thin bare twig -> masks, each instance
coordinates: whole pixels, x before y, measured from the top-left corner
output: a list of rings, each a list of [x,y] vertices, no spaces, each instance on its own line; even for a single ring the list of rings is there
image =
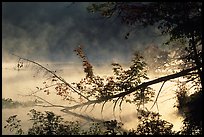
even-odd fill
[[[54,86],[58,84],[57,82],[56,84],[50,85],[43,88],[37,90],[29,94],[32,95],[43,90]]]
[[[123,96],[120,102],[119,107],[120,111],[122,111],[122,103],[124,98]]]
[[[171,99],[173,99],[177,97],[175,96],[170,98],[169,98],[161,102],[162,103],[163,103]]]
[[[92,112],[94,108],[97,103],[94,103],[92,109],[89,111]]]
[[[157,101],[157,100],[162,89],[166,81],[164,81],[161,86],[156,98],[154,102],[154,103],[150,109],[152,109]]]
[[[49,103],[49,106],[45,105],[36,105],[36,106],[49,107],[58,107],[65,108],[66,110],[66,106],[58,105],[53,104],[46,100],[41,97],[40,97],[36,95],[25,95],[19,94],[17,95],[24,96],[32,96],[37,98],[47,103],[48,105]]]
[[[156,102],[157,110],[159,114],[159,111],[158,102]]]
[[[40,64],[32,60],[25,58],[19,56],[12,53],[11,54],[21,59],[32,63],[44,69],[48,72],[50,73],[55,77],[64,83],[69,87],[75,92],[79,95],[86,99],[88,101],[90,101],[87,97],[82,94],[74,88],[67,82],[61,77],[56,74],[56,73],[52,71]]]
[[[108,102],[106,101],[105,101],[102,105],[101,112],[101,116],[103,111],[105,104],[106,103]]]
[[[113,109],[113,112],[115,112],[115,110],[118,100],[119,102],[120,97],[115,101]]]

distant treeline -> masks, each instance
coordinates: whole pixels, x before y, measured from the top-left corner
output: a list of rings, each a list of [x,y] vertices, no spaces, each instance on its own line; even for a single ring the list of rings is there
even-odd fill
[[[36,99],[37,100],[32,101],[22,102],[14,101],[10,98],[2,98],[2,106],[3,110],[5,108],[10,108],[25,107],[30,107],[40,103],[42,103],[42,102]]]

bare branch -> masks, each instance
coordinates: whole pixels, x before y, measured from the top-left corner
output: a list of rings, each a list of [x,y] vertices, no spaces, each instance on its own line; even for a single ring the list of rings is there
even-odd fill
[[[157,100],[162,89],[166,81],[164,81],[161,86],[156,98],[151,108],[149,109],[152,109],[156,102],[157,105]],[[157,107],[158,109],[158,106]]]
[[[31,93],[30,95],[32,95],[38,92],[43,90],[57,85],[58,83],[54,84],[53,84],[45,87],[37,90]]]
[[[162,103],[163,103],[169,100],[176,98],[176,96],[169,98],[161,102]]]
[[[119,107],[120,111],[122,111],[122,103],[124,98],[123,96],[120,102]]]
[[[97,103],[94,103],[92,109],[89,111],[92,112],[94,108]]]
[[[75,109],[80,107],[93,104],[98,103],[100,103],[107,100],[92,100],[90,101],[89,101],[79,104],[68,107],[65,108],[68,110]]]
[[[159,111],[158,102],[156,102],[157,110],[159,114]]]
[[[23,95],[19,94],[17,95],[24,96],[32,96],[37,98],[47,103],[48,104],[49,104],[49,106],[47,105],[35,105],[37,106],[48,107],[57,107],[66,108],[66,106],[59,105],[55,105],[44,99],[43,98],[36,95],[31,95],[33,94],[29,95]]]
[[[115,112],[115,110],[118,100],[119,102],[120,97],[115,101],[113,109],[113,112]]]
[[[102,114],[104,107],[104,106],[107,101],[106,101],[102,104],[101,113]]]
[[[82,94],[74,88],[67,82],[61,77],[57,75],[55,74],[57,73],[55,73],[42,65],[32,60],[25,58],[23,58],[19,56],[12,53],[11,54],[21,59],[32,63],[44,69],[48,72],[50,73],[65,84],[69,87],[75,92],[79,95],[86,99],[86,100],[90,101],[87,97]]]
[[[87,105],[87,106],[84,111],[86,112],[86,111],[91,104]]]

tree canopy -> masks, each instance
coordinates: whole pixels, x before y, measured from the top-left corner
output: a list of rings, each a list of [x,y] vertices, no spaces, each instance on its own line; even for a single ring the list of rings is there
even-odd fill
[[[182,40],[187,42],[185,49],[187,51],[187,55],[183,55],[182,59],[185,59],[185,64],[187,61],[190,66],[195,65],[199,67],[197,68],[199,75],[201,82],[202,80],[202,71],[201,67],[202,59],[201,57],[202,53],[202,47],[201,49],[202,43],[202,2],[188,2],[184,3],[180,2],[106,2],[101,4],[93,4],[87,8],[89,11],[94,13],[97,12],[103,16],[108,18],[113,17],[120,18],[122,22],[128,25],[133,26],[140,24],[144,26],[153,25],[160,30],[162,35],[168,34],[171,37],[167,43],[178,40]],[[128,32],[126,38],[129,34]]]

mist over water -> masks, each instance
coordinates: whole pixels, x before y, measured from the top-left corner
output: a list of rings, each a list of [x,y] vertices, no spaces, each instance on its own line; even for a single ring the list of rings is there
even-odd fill
[[[42,64],[46,67],[54,71],[68,82],[78,82],[85,76],[82,65],[80,60],[73,51],[80,43],[90,62],[94,66],[93,70],[96,75],[104,76],[113,75],[112,70],[111,63],[115,62],[121,64],[125,69],[129,66],[135,49],[145,54],[145,48],[152,44],[162,47],[162,43],[166,40],[166,36],[162,37],[158,37],[158,31],[154,26],[145,28],[138,26],[130,36],[128,40],[123,37],[132,29],[122,23],[117,19],[110,20],[99,18],[95,15],[87,12],[86,7],[91,3],[81,2],[68,7],[69,3],[56,2],[54,3],[37,3],[23,2],[17,3],[13,2],[9,3],[3,2],[2,6],[3,10],[2,19],[2,98],[10,98],[15,101],[24,102],[31,100],[35,100],[35,98],[26,96],[22,96],[30,93],[36,90],[36,87],[40,87],[47,76],[43,76],[43,72],[36,72],[37,68],[28,63],[28,67],[19,71],[16,69],[18,58],[10,54],[11,53],[33,60]],[[100,119],[108,120],[115,119],[122,120],[126,129],[136,128],[137,122],[137,116],[136,107],[127,103],[123,103],[121,113],[116,106],[115,116],[113,113],[113,103],[107,103],[104,108],[103,113],[101,113],[101,104],[96,106],[91,112],[92,106],[90,106],[85,112],[84,107],[80,112],[80,109],[74,110],[78,113]],[[168,99],[175,96],[173,91],[174,87],[171,82],[165,84],[158,100],[159,104],[159,112],[165,120],[173,123],[175,131],[180,129],[182,118],[177,115],[176,110],[173,106],[176,99]],[[27,115],[30,109],[34,108],[40,111],[48,110],[53,111],[57,114],[62,115],[67,120],[80,120],[85,122],[87,121],[72,114],[66,114],[60,111],[60,108],[47,108],[34,106],[36,107],[24,107],[2,109],[2,126],[7,118],[12,115],[17,114],[18,118],[22,120],[23,129],[28,129],[29,125],[31,124]],[[50,96],[43,92],[38,94],[44,99],[59,105],[71,105],[60,97],[51,92]],[[151,86],[158,92],[162,83]],[[150,79],[160,76],[162,74],[149,74]],[[3,134],[8,134],[10,133],[2,128]],[[147,105],[150,108],[153,102]],[[152,110],[158,111],[155,106]]]
[[[130,36],[128,40],[125,37],[126,33],[132,29],[121,23],[119,19],[98,19],[97,15],[89,13],[85,8],[92,3],[86,2],[80,2],[68,7],[69,3],[56,2],[44,3],[25,3],[7,3],[3,3],[2,26],[2,60],[8,62],[14,59],[7,53],[12,53],[36,60],[50,62],[68,62],[77,59],[73,51],[79,44],[82,45],[90,61],[96,64],[105,62],[112,63],[111,61],[120,61],[126,62],[131,59],[132,53],[136,50],[142,50],[151,43],[160,44],[165,41],[165,36],[163,37],[159,36],[157,28],[153,27],[146,27],[138,26]]]
[[[2,98],[11,98],[15,101],[24,102],[31,100],[35,100],[35,97],[22,96],[20,95],[25,95],[35,91],[37,86],[42,86],[43,81],[47,78],[42,75],[38,75],[37,77],[33,77],[36,70],[27,68],[28,69],[18,71],[13,69],[16,64],[8,64],[4,63],[2,67]],[[125,129],[129,129],[136,128],[138,122],[137,115],[136,106],[125,102],[122,105],[122,112],[117,105],[115,112],[113,112],[113,103],[108,102],[104,107],[102,114],[101,112],[102,104],[97,104],[93,110],[93,105],[89,106],[86,110],[86,107],[80,108],[73,111],[79,114],[101,120],[109,120],[116,119],[123,122]],[[162,115],[162,119],[166,120],[174,124],[174,129],[179,130],[182,124],[182,118],[177,113],[177,109],[172,107],[175,105],[175,99],[169,99],[175,96],[174,91],[175,85],[168,81],[164,86],[162,91],[158,100],[159,113]],[[86,127],[92,120],[82,118],[72,114],[67,114],[60,111],[63,108],[47,107],[42,107],[35,106],[31,107],[21,107],[9,109],[2,109],[2,125],[4,125],[7,118],[12,115],[17,114],[19,119],[23,119],[22,120],[23,129],[27,130],[29,125],[31,125],[31,121],[26,121],[30,118],[26,114],[33,108],[40,111],[52,111],[57,114],[61,115],[67,120],[79,120]],[[58,75],[62,76],[67,82],[77,82],[85,76],[83,69],[81,65],[76,63],[72,63],[63,65],[62,63],[50,63],[50,67],[54,69],[55,68],[59,69]],[[63,105],[68,106],[72,105],[58,96],[52,91],[50,95],[46,95],[43,91],[37,95],[40,95],[44,99],[54,104],[59,105]],[[93,67],[95,73],[101,76],[108,76],[113,75],[111,65],[107,65],[107,66]],[[160,88],[162,83],[159,83],[152,86],[155,90],[157,94]],[[145,106],[150,109],[154,102],[150,102],[150,103]],[[152,110],[158,112],[157,108],[155,105]],[[4,129],[2,129],[4,134],[10,134]],[[152,75],[149,79],[156,77]],[[43,64],[49,64],[48,62]]]

